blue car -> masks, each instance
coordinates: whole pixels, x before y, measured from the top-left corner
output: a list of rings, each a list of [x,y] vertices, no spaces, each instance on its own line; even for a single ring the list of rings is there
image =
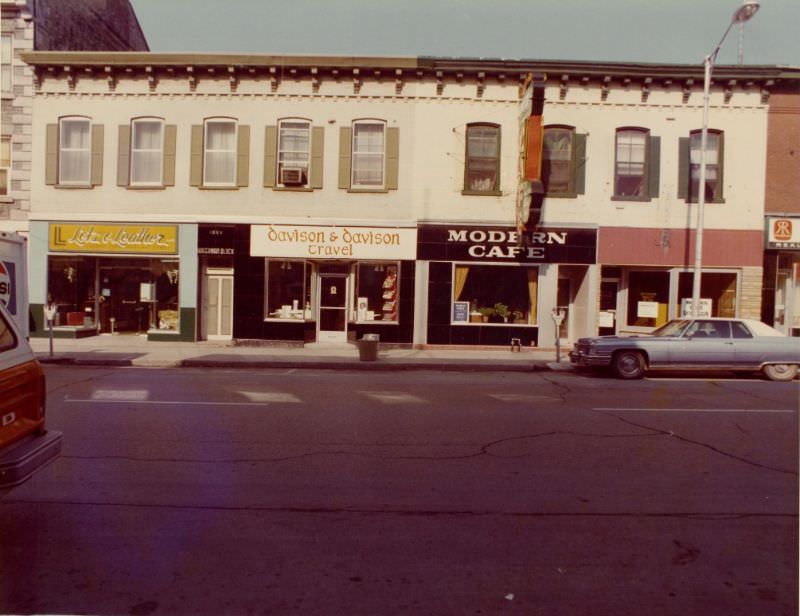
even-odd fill
[[[769,380],[788,381],[794,379],[800,366],[800,338],[789,337],[760,321],[745,319],[711,318],[684,318],[670,321],[648,335],[591,337],[579,339],[569,355],[572,363],[579,367],[611,367],[621,379],[641,379],[646,372],[659,369],[680,370],[692,370],[761,371]]]

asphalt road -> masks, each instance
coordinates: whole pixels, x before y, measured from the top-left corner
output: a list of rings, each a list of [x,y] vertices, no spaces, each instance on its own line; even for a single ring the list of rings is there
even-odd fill
[[[93,614],[524,614],[793,615],[798,611],[798,383],[772,383],[756,379],[661,378],[632,382],[566,373],[503,374],[457,373],[84,368],[48,366],[49,426],[64,432],[63,455],[27,483],[0,495],[0,613]]]

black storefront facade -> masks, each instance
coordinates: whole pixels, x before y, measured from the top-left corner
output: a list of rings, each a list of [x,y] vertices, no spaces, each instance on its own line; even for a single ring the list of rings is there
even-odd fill
[[[561,284],[577,277],[587,289],[592,285],[588,270],[597,263],[597,228],[549,227],[519,232],[513,227],[435,224],[419,226],[418,259],[427,272],[427,305],[425,340],[428,345],[508,345],[515,340],[524,346],[539,346],[552,342],[543,338],[543,332],[550,332],[555,327],[551,321],[551,310],[562,306],[565,311],[580,297],[594,297],[592,292],[581,293]],[[589,310],[591,301],[586,298],[584,310]]]
[[[201,339],[230,338],[240,341],[266,341],[299,344],[318,342],[353,342],[367,333],[379,334],[381,343],[412,344],[415,300],[414,286],[417,237],[415,227],[348,225],[280,224],[200,225],[198,241],[201,277],[199,305],[202,319]],[[224,293],[216,294],[230,284],[230,301]]]

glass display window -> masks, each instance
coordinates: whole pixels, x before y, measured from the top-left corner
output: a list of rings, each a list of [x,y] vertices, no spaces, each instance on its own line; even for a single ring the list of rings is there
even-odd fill
[[[375,262],[373,263],[358,263],[356,270],[355,313],[357,322],[398,322],[399,294],[399,264],[395,262]]]
[[[92,327],[96,326],[97,312],[96,258],[88,257],[50,257],[48,264],[48,301],[55,305],[56,311],[54,326]]]
[[[265,304],[266,310],[265,319],[284,319],[303,320],[312,318],[312,287],[311,280],[312,268],[311,264],[305,261],[291,260],[266,260],[266,296]]]
[[[628,279],[627,325],[639,327],[657,327],[667,322],[669,309],[670,271],[629,271]]]
[[[535,325],[537,321],[538,279],[538,268],[508,265],[489,265],[453,264],[453,302],[452,319],[454,323],[496,323],[526,325]]]
[[[737,300],[737,284],[738,278],[735,272],[704,272],[701,277],[700,296],[701,300],[711,300],[711,313],[707,316],[715,317],[734,318],[736,314]],[[679,272],[679,311],[681,300],[686,299],[692,299],[693,289],[694,276],[693,272]]]

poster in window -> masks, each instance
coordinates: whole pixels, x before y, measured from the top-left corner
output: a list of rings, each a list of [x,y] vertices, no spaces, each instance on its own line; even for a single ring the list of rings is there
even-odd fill
[[[453,305],[453,322],[468,322],[469,320],[470,303],[466,301],[455,301]]]
[[[659,303],[650,301],[639,301],[637,305],[637,317],[642,318],[651,318],[658,319],[658,311]]]

